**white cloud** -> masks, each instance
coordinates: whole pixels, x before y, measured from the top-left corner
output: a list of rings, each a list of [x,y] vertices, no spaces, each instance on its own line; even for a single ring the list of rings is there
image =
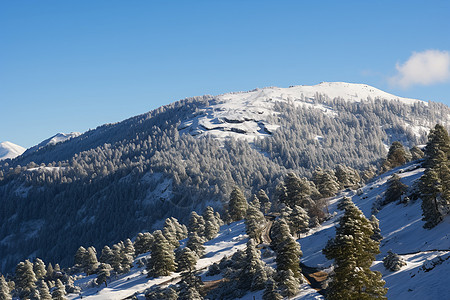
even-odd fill
[[[402,64],[397,63],[396,67],[398,74],[390,78],[390,83],[396,86],[399,86],[403,88],[407,88],[416,85],[428,85],[445,82],[450,80],[450,51],[431,50],[427,50],[422,52],[414,52],[406,62]]]

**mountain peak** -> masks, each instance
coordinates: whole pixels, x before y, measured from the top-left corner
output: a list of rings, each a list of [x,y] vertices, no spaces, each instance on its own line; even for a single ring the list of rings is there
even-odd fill
[[[22,154],[26,149],[20,146],[8,141],[6,141],[0,143],[0,160],[11,158],[11,159],[16,157]]]

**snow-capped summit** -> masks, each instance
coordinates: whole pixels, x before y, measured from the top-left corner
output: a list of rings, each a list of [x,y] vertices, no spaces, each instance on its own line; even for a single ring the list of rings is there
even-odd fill
[[[11,158],[11,159],[16,157],[20,155],[25,152],[26,149],[20,146],[15,144],[8,141],[7,141],[0,143],[0,160]]]
[[[53,145],[67,140],[73,138],[77,137],[82,134],[78,132],[73,132],[69,133],[58,133],[55,135],[43,141],[37,145],[30,148],[26,151],[28,153],[36,151],[48,145]]]
[[[350,102],[372,101],[376,99],[399,101],[403,104],[412,105],[419,103],[427,105],[424,101],[400,97],[387,93],[369,85],[340,82],[323,82],[314,86],[300,85],[287,88],[267,87],[246,92],[228,93],[214,97],[209,106],[198,112],[194,118],[181,123],[179,129],[194,136],[210,136],[221,139],[231,137],[252,141],[256,137],[263,137],[269,135],[280,126],[271,123],[270,116],[278,114],[273,110],[276,102],[288,102],[300,107],[319,109],[324,113],[334,115],[334,111],[326,105],[318,103],[315,98],[319,95],[331,99],[340,98]]]

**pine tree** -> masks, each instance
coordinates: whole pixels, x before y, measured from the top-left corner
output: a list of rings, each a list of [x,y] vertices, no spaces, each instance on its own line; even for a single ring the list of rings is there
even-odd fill
[[[44,280],[40,280],[38,286],[41,299],[42,300],[51,300],[52,298],[47,284]]]
[[[375,240],[376,242],[380,242],[383,238],[382,234],[381,236],[381,231],[379,227],[379,220],[374,216],[376,215],[371,215],[370,222],[372,226],[373,234],[371,237],[371,239]]]
[[[52,299],[59,300],[67,300],[66,294],[65,287],[62,283],[60,279],[57,279],[56,282],[56,287],[52,294]]]
[[[160,230],[156,230],[153,235],[154,237],[154,242],[152,246],[151,253],[151,257],[147,265],[147,270],[149,271],[149,275],[152,275],[156,277],[170,275],[170,273],[175,271],[176,267],[174,253],[170,244],[164,236]]]
[[[295,205],[292,210],[287,220],[289,226],[291,231],[291,234],[296,236],[299,237],[301,233],[303,233],[308,232],[310,219],[307,213],[304,209],[299,206]]]
[[[218,221],[214,213],[214,211],[212,207],[208,206],[205,210],[203,214],[203,217],[205,221],[205,239],[210,240],[216,236],[220,229],[220,226]]]
[[[386,269],[392,271],[397,271],[407,264],[398,254],[394,253],[390,250],[389,250],[385,258],[383,258],[383,264]]]
[[[296,278],[291,270],[281,270],[283,271],[279,271],[277,275],[280,289],[281,295],[287,297],[291,297],[297,294],[299,291],[300,282],[298,278]]]
[[[52,278],[54,274],[54,270],[52,265],[50,262],[47,267],[46,274],[46,279],[50,279]]]
[[[12,300],[12,298],[9,287],[4,277],[5,276],[0,276],[0,300]]]
[[[263,289],[267,280],[267,274],[262,261],[260,257],[260,253],[258,249],[256,249],[256,243],[251,237],[247,243],[246,256],[243,262],[244,265],[238,277],[239,279],[239,286],[244,289],[250,288],[252,291],[259,290]]]
[[[442,192],[442,186],[438,174],[431,168],[426,170],[423,176],[421,177],[419,186],[422,200],[422,211],[423,219],[426,223],[424,224],[424,228],[433,228],[442,220],[442,216],[439,210],[438,198],[440,193]]]
[[[138,233],[138,234],[134,243],[135,250],[135,254],[138,255],[145,253],[150,251],[152,243],[153,243],[153,237],[151,233],[147,232],[143,233]]]
[[[186,247],[182,249],[178,249],[175,254],[175,259],[177,266],[177,272],[191,272],[195,270],[195,266],[197,262],[198,258],[197,254],[188,247]]]
[[[205,234],[205,221],[203,217],[199,215],[194,211],[192,211],[190,215],[190,216],[187,228],[188,229],[188,233],[195,232],[199,237],[203,237]]]
[[[340,199],[337,205],[337,208],[340,210],[346,210],[347,208],[348,207],[354,205],[351,199],[351,198],[344,196],[344,197]]]
[[[177,231],[175,226],[171,218],[166,218],[164,226],[162,232],[166,239],[167,239],[174,249],[180,246],[180,244],[177,238]]]
[[[36,277],[33,270],[33,265],[30,261],[26,260],[25,262],[21,262],[16,266],[15,275],[15,286],[19,293],[21,298],[25,298],[30,296],[32,292],[36,287],[35,283],[36,281]]]
[[[106,288],[107,286],[107,280],[110,276],[110,271],[111,273],[112,268],[109,264],[103,263],[101,263],[98,268],[96,281],[97,285],[102,285],[100,284],[105,283]]]
[[[424,157],[424,153],[421,149],[416,146],[415,146],[410,149],[411,156],[411,160],[415,160],[422,159]]]
[[[352,168],[341,164],[340,164],[336,166],[335,171],[335,175],[340,185],[340,189],[349,188],[353,188],[357,186],[361,180],[358,172]]]
[[[41,259],[37,258],[36,258],[33,264],[33,270],[35,274],[37,280],[39,280],[45,277],[46,275],[46,268],[45,264]]]
[[[178,297],[179,300],[200,300],[204,299],[202,295],[203,283],[200,278],[196,276],[191,273],[186,273],[182,278],[180,285],[180,291]]]
[[[103,249],[102,250],[101,257],[100,255],[99,261],[102,263],[112,264],[112,263],[114,259],[114,254],[110,247],[106,245],[105,245]]]
[[[122,245],[119,242],[118,244],[114,244],[112,248],[112,252],[113,254],[112,259],[109,263],[112,267],[116,273],[121,274],[119,273],[123,273],[123,269],[124,270],[122,265],[123,259],[122,255],[123,249]]]
[[[434,128],[430,130],[430,132],[428,136],[428,140],[427,144],[425,148],[425,155],[426,159],[425,162],[425,166],[429,168],[433,168],[441,163],[440,161],[435,159],[439,156],[439,151],[441,151],[446,155],[445,159],[449,161],[450,155],[450,139],[447,131],[441,124],[436,124]]]
[[[340,186],[336,177],[333,171],[329,170],[322,170],[321,168],[317,168],[313,174],[312,182],[313,181],[322,197],[329,197],[334,196],[339,189]]]
[[[229,205],[229,214],[232,222],[233,221],[237,221],[242,220],[245,216],[248,205],[243,193],[242,192],[238,187],[235,187],[232,192],[230,196]]]
[[[385,295],[388,290],[383,287],[385,283],[381,278],[381,273],[371,271],[370,267],[375,259],[375,255],[379,253],[379,243],[370,238],[373,234],[372,226],[359,209],[354,204],[346,206],[344,215],[340,219],[339,225],[336,229],[336,238],[329,240],[323,252],[328,259],[333,259],[335,264],[334,273],[327,295],[327,299],[386,299]]]
[[[289,227],[284,219],[279,219],[274,222],[272,229],[273,233],[272,243],[271,244],[276,253],[277,271],[284,271],[291,270],[295,278],[301,278],[300,259],[302,255],[299,244],[295,240],[290,233]]]
[[[394,141],[391,145],[390,149],[389,149],[387,157],[383,163],[381,168],[382,172],[385,172],[396,167],[400,166],[405,164],[408,160],[407,154],[401,142],[397,141]]]
[[[95,274],[96,271],[99,264],[97,259],[96,252],[95,248],[92,246],[90,247],[88,247],[86,255],[84,259],[84,272],[88,275]]]
[[[385,205],[395,201],[400,200],[402,195],[407,191],[408,186],[401,182],[401,181],[400,177],[396,174],[394,174],[388,181],[388,187],[385,193],[385,199],[383,203]]]
[[[196,253],[199,258],[200,258],[204,255],[205,247],[203,246],[204,240],[200,237],[198,236],[196,232],[189,232],[187,241],[186,246],[187,247]]]
[[[278,292],[276,283],[275,282],[273,279],[269,279],[266,283],[265,288],[263,295],[263,300],[282,300],[283,298],[279,292]]]
[[[252,239],[254,239],[258,244],[262,241],[261,238],[262,232],[264,228],[265,224],[265,218],[261,211],[255,207],[251,206],[250,204],[247,210],[245,222],[247,235]]]
[[[85,263],[86,263],[85,259],[87,256],[87,250],[82,246],[80,246],[75,254],[74,259],[74,267],[75,267],[79,269],[85,269],[86,267]]]
[[[262,214],[267,214],[270,212],[272,204],[269,198],[265,192],[264,190],[259,190],[257,194],[257,196],[261,205],[261,211],[264,213]]]

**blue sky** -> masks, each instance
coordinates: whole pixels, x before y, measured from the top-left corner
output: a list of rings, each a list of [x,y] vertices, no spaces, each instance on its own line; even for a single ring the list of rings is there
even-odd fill
[[[450,105],[450,85],[446,63],[450,49],[450,4],[445,1],[172,1],[0,1],[0,141],[10,141],[27,148],[59,132],[85,131],[105,123],[116,122],[186,97],[246,90],[268,86],[313,85],[325,81],[343,81],[368,84],[400,96],[443,102]],[[429,63],[440,70],[424,71],[421,62]]]

